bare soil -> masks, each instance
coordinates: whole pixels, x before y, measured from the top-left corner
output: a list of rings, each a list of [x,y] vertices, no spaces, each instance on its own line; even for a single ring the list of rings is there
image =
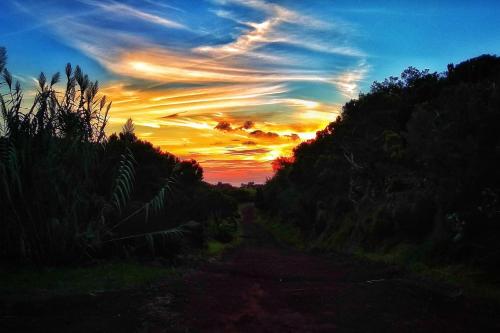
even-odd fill
[[[94,295],[71,296],[36,300],[32,299],[0,302],[0,332],[226,332],[500,332],[500,307],[496,302],[474,299],[462,296],[459,289],[412,277],[396,267],[360,261],[344,255],[320,256],[303,253],[276,243],[262,227],[254,223],[254,208],[248,207],[243,212],[244,240],[240,246],[226,254],[221,260],[207,263],[183,277],[181,281],[165,281],[152,288]]]

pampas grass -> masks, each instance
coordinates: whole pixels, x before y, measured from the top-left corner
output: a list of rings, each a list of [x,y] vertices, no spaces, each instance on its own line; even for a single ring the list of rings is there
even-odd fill
[[[27,108],[21,87],[5,67],[6,55],[4,48],[0,48],[0,112],[1,116],[0,139],[0,258],[14,262],[32,262],[44,264],[63,263],[101,254],[103,244],[120,241],[125,238],[145,238],[153,248],[156,240],[163,242],[182,236],[186,231],[181,227],[149,233],[117,237],[115,233],[116,227],[131,216],[123,216],[134,189],[135,177],[135,160],[131,150],[126,147],[121,154],[118,165],[109,165],[109,155],[105,130],[109,117],[111,102],[99,94],[99,83],[93,81],[77,66],[74,70],[70,63],[65,68],[66,83],[60,84],[61,75],[57,73],[48,78],[44,73],[39,74],[37,91],[33,101]],[[146,223],[150,215],[160,213],[164,208],[175,179],[170,178],[150,201],[145,203],[134,215],[143,214]],[[107,179],[103,176],[108,168],[116,169],[113,179]],[[131,120],[124,126],[124,133],[133,132],[133,124]],[[58,91],[55,87],[63,85],[63,91]]]

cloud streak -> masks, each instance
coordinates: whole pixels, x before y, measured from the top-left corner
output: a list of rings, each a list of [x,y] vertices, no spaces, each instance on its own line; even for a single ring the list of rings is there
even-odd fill
[[[113,1],[106,1],[78,0],[83,3],[99,8],[111,14],[124,16],[128,16],[145,21],[150,23],[159,25],[167,28],[184,29],[188,29],[185,25],[157,15],[151,14],[128,5]]]
[[[366,54],[349,41],[355,30],[348,24],[335,19],[325,20],[315,17],[298,6],[294,8],[262,0],[214,0],[195,17],[184,7],[154,0],[121,2],[113,1],[80,0],[82,15],[72,15],[73,10],[68,7],[55,24],[48,20],[39,21],[37,26],[46,27],[63,42],[94,60],[113,77],[102,85],[102,92],[113,100],[109,131],[117,131],[130,116],[134,119],[138,135],[184,158],[194,158],[201,162],[209,180],[249,181],[254,180],[263,181],[271,172],[270,161],[282,155],[288,155],[299,141],[309,139],[338,115],[341,102],[356,95],[369,70]],[[54,17],[57,12],[46,6],[39,9],[41,17]],[[35,3],[29,0],[22,6],[28,8]],[[143,24],[130,24],[129,20]]]

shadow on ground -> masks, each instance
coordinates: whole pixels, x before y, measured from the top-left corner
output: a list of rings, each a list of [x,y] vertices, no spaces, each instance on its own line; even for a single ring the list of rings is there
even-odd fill
[[[364,262],[340,255],[326,258],[303,253],[276,244],[263,227],[253,222],[255,213],[253,207],[248,207],[244,212],[244,241],[242,245],[224,258],[221,262],[206,265],[186,279],[188,302],[184,309],[185,324],[193,331],[208,332],[481,332],[500,331],[500,326],[498,306],[481,302],[465,299],[452,288],[406,277],[395,267]]]
[[[244,332],[500,332],[500,312],[498,304],[466,298],[452,288],[409,277],[395,267],[359,261],[343,255],[323,257],[308,254],[280,245],[259,225],[255,223],[255,210],[251,205],[243,209],[243,241],[241,245],[227,253],[218,261],[207,263],[188,274],[180,281],[166,281],[149,289],[57,298],[46,300],[28,300],[15,303],[0,303],[0,328],[7,332]]]

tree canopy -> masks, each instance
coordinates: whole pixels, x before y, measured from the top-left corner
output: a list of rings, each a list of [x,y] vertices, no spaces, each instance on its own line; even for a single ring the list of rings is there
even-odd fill
[[[370,91],[345,104],[340,116],[317,134],[315,139],[301,144],[294,150],[293,158],[276,160],[276,173],[262,190],[260,206],[274,213],[284,221],[300,226],[305,234],[314,238],[318,232],[323,240],[330,239],[325,246],[342,247],[359,246],[365,248],[390,246],[403,242],[421,244],[430,242],[434,250],[438,249],[452,259],[463,256],[491,264],[500,258],[496,245],[500,232],[500,172],[500,60],[497,56],[484,55],[456,65],[450,64],[446,73],[435,73],[410,67],[398,77],[391,77],[381,82],[374,82]],[[326,212],[328,222],[318,231],[318,215]]]

